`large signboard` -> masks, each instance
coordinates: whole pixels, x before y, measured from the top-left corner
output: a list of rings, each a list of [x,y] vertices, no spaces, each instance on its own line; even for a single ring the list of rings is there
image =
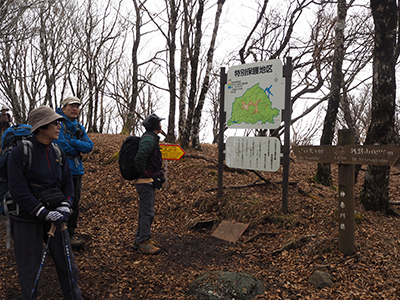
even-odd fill
[[[281,61],[276,59],[267,61],[248,64],[231,67],[227,74],[227,83],[225,87],[225,105],[227,125],[230,128],[275,129],[279,127],[282,119],[282,111],[285,101],[285,82],[283,76],[283,67]]]
[[[280,168],[281,144],[279,139],[275,137],[228,137],[226,141],[226,164],[228,167],[235,168],[255,170],[275,172]]]

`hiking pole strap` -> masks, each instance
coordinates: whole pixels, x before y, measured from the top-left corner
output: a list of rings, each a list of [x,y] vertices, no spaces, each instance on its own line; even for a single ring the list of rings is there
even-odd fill
[[[8,207],[7,202],[5,196],[3,202],[4,211],[6,218],[6,248],[7,250],[10,249],[10,241],[11,231],[10,227],[11,227],[10,223],[10,219]]]

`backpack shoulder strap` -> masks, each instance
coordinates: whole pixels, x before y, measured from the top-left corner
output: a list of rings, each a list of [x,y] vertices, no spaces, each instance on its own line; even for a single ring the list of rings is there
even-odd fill
[[[150,134],[145,134],[147,133],[143,134],[143,136],[141,137],[147,136],[151,136],[153,139],[155,143],[155,147],[157,144],[156,138],[152,135]]]
[[[69,133],[72,137],[77,135],[76,134],[76,133],[79,129],[80,131],[80,127],[78,121],[76,124],[76,132],[74,133],[73,133],[69,130],[67,128],[66,122],[64,121],[62,121],[64,134],[65,136],[65,132]]]
[[[147,136],[151,136],[152,137],[154,142],[155,142],[154,146],[151,152],[149,157],[148,158],[149,161],[154,154],[157,148],[158,143],[157,142],[156,138],[153,135],[149,134],[145,134],[141,137]]]
[[[62,152],[61,148],[58,144],[52,143],[54,149],[60,162],[60,166],[64,165],[63,164],[62,157]]]
[[[32,159],[32,149],[33,145],[32,142],[26,139],[22,140],[15,141],[22,155],[22,160],[24,168],[24,174],[25,176],[28,172],[30,168]]]

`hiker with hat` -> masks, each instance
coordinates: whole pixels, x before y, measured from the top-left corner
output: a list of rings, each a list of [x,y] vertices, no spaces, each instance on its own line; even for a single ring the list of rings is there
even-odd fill
[[[154,217],[155,189],[160,189],[165,180],[164,175],[164,171],[162,168],[162,157],[159,144],[160,137],[157,135],[162,132],[161,127],[161,121],[165,118],[160,118],[155,114],[151,114],[145,118],[142,124],[147,131],[141,137],[138,150],[134,160],[140,174],[139,178],[135,181],[135,186],[139,196],[139,211],[138,224],[134,246],[139,253],[148,254],[159,254],[161,249],[155,245],[151,238],[151,227]]]
[[[77,284],[78,280],[78,272],[73,253],[67,253],[67,247],[71,247],[69,236],[67,230],[61,230],[68,218],[74,195],[71,171],[67,163],[61,163],[66,161],[66,156],[61,149],[56,150],[56,146],[51,143],[58,138],[61,126],[59,122],[64,121],[64,117],[54,112],[50,107],[40,106],[30,112],[28,122],[31,126],[31,132],[34,137],[30,138],[31,146],[31,162],[29,170],[25,171],[20,148],[15,146],[9,154],[8,165],[8,183],[10,194],[20,208],[19,213],[11,216],[11,231],[14,243],[14,250],[18,271],[22,300],[35,299],[37,292],[36,287],[42,264],[43,241],[47,241],[48,248],[55,264],[64,299],[82,299],[81,292]],[[50,193],[52,206],[48,206],[48,202],[41,202],[42,196]],[[56,227],[54,236],[48,236],[49,229]]]
[[[12,120],[11,115],[8,113],[9,109],[7,106],[2,106],[0,116],[0,128],[1,136],[5,130],[11,126]]]
[[[54,141],[63,149],[67,156],[67,160],[71,170],[73,179],[75,197],[73,203],[72,212],[68,221],[68,230],[70,235],[72,247],[77,248],[83,246],[84,242],[76,233],[78,219],[79,217],[79,204],[81,196],[82,186],[82,177],[84,174],[84,168],[82,162],[82,153],[88,153],[92,151],[93,147],[93,143],[88,136],[83,126],[77,121],[80,111],[81,101],[79,98],[71,96],[64,99],[61,103],[61,107],[57,108],[56,112],[66,118],[61,124],[60,134],[58,140]]]

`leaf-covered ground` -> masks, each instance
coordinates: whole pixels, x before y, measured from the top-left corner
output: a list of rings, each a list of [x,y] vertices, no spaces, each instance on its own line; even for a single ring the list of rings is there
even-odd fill
[[[265,288],[265,294],[256,299],[397,299],[400,294],[400,234],[399,230],[400,218],[363,210],[355,198],[355,207],[361,217],[357,218],[355,237],[356,253],[347,257],[338,251],[337,190],[314,183],[311,179],[316,169],[315,163],[298,163],[295,157],[290,166],[289,214],[282,214],[282,168],[275,173],[261,172],[262,179],[253,172],[224,168],[224,194],[222,198],[217,198],[217,147],[213,145],[203,145],[203,151],[189,151],[181,161],[167,161],[167,188],[157,192],[153,230],[153,238],[163,251],[157,256],[138,254],[132,247],[137,221],[138,205],[137,194],[133,185],[120,176],[117,162],[111,160],[112,156],[120,147],[126,136],[90,134],[95,146],[93,152],[84,156],[85,171],[78,233],[91,235],[91,241],[81,249],[74,250],[80,278],[79,284],[85,299],[192,299],[187,293],[188,287],[199,275],[212,270],[235,271],[245,272],[261,280]],[[5,250],[5,226],[3,216],[0,223],[0,299],[17,299],[19,289],[13,250]],[[61,293],[52,261],[48,255],[39,284],[39,298],[47,300],[62,299]],[[250,223],[248,230],[242,235],[237,243],[231,243],[212,237],[212,233],[222,220]],[[316,289],[307,280],[317,269],[332,274],[334,283],[330,288]],[[392,168],[391,185],[391,200],[397,200],[399,195],[397,168]],[[214,227],[192,227],[196,222],[215,220]],[[337,185],[336,169],[333,165],[334,181]],[[255,183],[261,183],[255,187],[243,187]],[[292,247],[285,247],[289,242]],[[358,185],[355,194],[360,190]]]

